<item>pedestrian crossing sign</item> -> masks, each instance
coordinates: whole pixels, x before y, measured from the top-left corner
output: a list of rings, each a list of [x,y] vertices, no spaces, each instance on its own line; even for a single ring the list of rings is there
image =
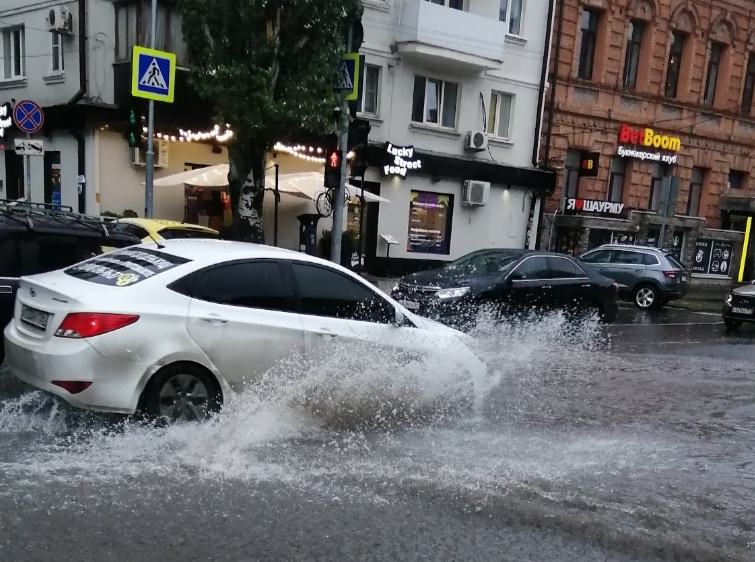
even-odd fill
[[[351,101],[358,99],[359,93],[360,69],[358,53],[345,53],[342,57],[338,64],[336,77],[334,85],[334,89],[339,92],[345,94],[345,99]]]
[[[170,103],[174,101],[176,58],[175,54],[141,47],[134,47],[132,61],[132,96]]]

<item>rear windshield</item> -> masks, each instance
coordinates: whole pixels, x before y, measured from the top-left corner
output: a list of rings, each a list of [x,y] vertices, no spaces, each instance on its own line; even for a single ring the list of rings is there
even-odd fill
[[[166,240],[173,239],[219,239],[219,235],[213,232],[187,228],[168,228],[159,231],[160,236]]]
[[[684,270],[685,268],[673,255],[669,254],[668,254],[664,257],[675,267]]]
[[[63,271],[75,278],[99,284],[122,287],[129,286],[186,263],[191,260],[169,254],[145,249],[130,248],[109,253],[75,265]]]

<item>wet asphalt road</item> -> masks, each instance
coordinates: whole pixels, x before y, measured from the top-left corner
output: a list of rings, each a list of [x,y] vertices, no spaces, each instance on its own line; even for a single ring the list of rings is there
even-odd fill
[[[755,328],[745,328],[737,335],[726,334],[717,315],[668,310],[651,315],[624,308],[615,326],[589,326],[572,333],[550,320],[516,327],[501,335],[483,335],[493,376],[479,418],[460,411],[379,428],[331,427],[316,416],[295,413],[286,406],[286,389],[266,398],[242,397],[239,407],[212,426],[157,430],[128,425],[115,427],[99,416],[79,413],[19,385],[4,372],[0,376],[0,561],[280,560],[493,560],[498,561],[755,560],[755,359]],[[357,405],[357,397],[338,398]]]

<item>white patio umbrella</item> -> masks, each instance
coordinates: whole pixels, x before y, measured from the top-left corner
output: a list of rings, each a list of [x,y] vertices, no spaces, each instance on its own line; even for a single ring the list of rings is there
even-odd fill
[[[160,178],[154,180],[153,185],[163,187],[180,185],[184,184],[199,187],[224,187],[228,185],[228,176],[229,164],[220,164],[213,166],[187,171]]]

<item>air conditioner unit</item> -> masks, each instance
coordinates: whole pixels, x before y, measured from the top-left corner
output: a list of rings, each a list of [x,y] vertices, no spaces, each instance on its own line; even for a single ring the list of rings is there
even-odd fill
[[[69,34],[72,34],[72,14],[67,6],[57,6],[49,9],[47,17],[48,26],[48,30],[53,32]]]
[[[466,143],[466,148],[470,150],[478,151],[482,151],[487,150],[488,146],[488,134],[483,131],[471,131],[467,134]]]
[[[462,205],[480,206],[485,205],[488,199],[490,188],[490,183],[486,182],[471,180],[464,181],[462,196]]]
[[[153,141],[154,163],[155,168],[167,168],[169,165],[169,156],[168,141],[165,139],[156,139]],[[146,166],[146,145],[145,147],[133,148],[130,149],[131,155],[131,164],[134,166],[141,167]]]

